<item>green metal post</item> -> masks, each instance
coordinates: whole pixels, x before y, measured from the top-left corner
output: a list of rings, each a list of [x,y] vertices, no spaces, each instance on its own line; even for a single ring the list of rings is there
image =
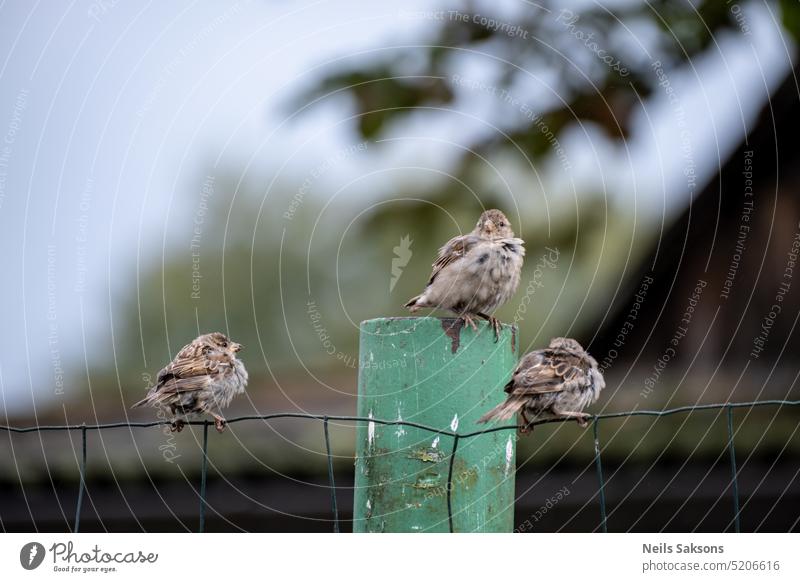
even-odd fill
[[[451,434],[439,434],[416,427],[360,422],[357,431],[354,515],[354,532],[474,532],[512,532],[513,522],[516,430],[505,430],[456,440]],[[492,328],[482,321],[477,332],[461,325],[461,320],[407,317],[369,320],[361,323],[358,416],[418,423],[461,435],[487,427],[476,423],[479,416],[504,400],[503,384],[508,380],[517,360],[516,329],[505,324],[496,344]],[[450,467],[454,444],[458,447]]]

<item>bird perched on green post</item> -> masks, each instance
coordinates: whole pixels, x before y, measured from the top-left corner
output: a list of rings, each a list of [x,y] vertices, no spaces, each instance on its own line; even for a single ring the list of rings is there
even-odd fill
[[[499,338],[500,322],[493,315],[494,310],[509,300],[517,290],[525,252],[523,239],[516,238],[507,218],[500,210],[492,209],[482,213],[473,231],[467,234],[452,238],[440,249],[427,285],[422,293],[408,301],[405,305],[412,313],[422,308],[439,308],[453,312],[476,331],[478,329],[473,317],[479,317],[490,322],[495,334],[495,339]]]
[[[589,415],[581,411],[596,400],[606,383],[595,359],[574,339],[560,337],[552,339],[548,347],[528,353],[520,361],[505,389],[507,400],[483,415],[477,422],[483,423],[493,420],[507,420],[519,412],[523,421],[522,433],[530,432],[532,421],[553,418],[573,418],[583,427],[587,426]]]
[[[200,336],[182,348],[171,362],[158,373],[156,385],[151,388],[145,398],[134,404],[131,408],[147,405],[168,409],[173,416],[172,430],[181,432],[188,415],[207,413],[214,417],[216,430],[221,433],[225,427],[225,421],[220,409],[227,407],[234,396],[243,393],[248,381],[248,374],[242,362],[235,355],[242,349],[242,345],[228,339],[223,333],[215,332]]]

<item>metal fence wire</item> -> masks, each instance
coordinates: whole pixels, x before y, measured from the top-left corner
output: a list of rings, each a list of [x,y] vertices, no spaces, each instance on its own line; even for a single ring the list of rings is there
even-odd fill
[[[800,406],[800,400],[762,400],[757,401],[684,406],[662,410],[638,410],[597,415],[592,416],[592,426],[594,441],[594,461],[598,484],[598,494],[601,531],[608,532],[604,476],[599,431],[601,420],[640,416],[659,417],[701,411],[725,410],[727,419],[727,448],[730,462],[732,506],[736,533],[741,531],[738,477],[734,439],[733,411],[737,408],[751,408],[769,406]],[[453,534],[452,489],[454,464],[460,440],[475,438],[498,431],[517,430],[517,426],[504,426],[464,433],[429,426],[409,421],[337,415],[318,415],[302,413],[276,413],[261,415],[247,415],[226,420],[228,424],[250,421],[264,421],[289,418],[319,420],[322,424],[327,460],[328,481],[331,494],[331,512],[333,520],[333,532],[341,532],[329,430],[329,421],[372,423],[389,426],[405,426],[425,430],[437,435],[452,437],[453,442],[448,461],[449,465],[446,490],[449,530]],[[25,433],[55,431],[81,431],[81,451],[79,485],[73,531],[80,532],[80,522],[86,484],[87,448],[88,432],[120,428],[147,428],[171,425],[170,421],[154,421],[150,422],[121,422],[101,424],[57,425],[47,425],[24,427],[0,426],[0,430],[12,433]],[[201,475],[199,493],[199,515],[198,532],[205,532],[206,504],[206,489],[208,466],[208,428],[215,423],[207,421],[188,421],[186,425],[203,426]],[[565,422],[571,419],[560,418],[535,421],[529,426]]]

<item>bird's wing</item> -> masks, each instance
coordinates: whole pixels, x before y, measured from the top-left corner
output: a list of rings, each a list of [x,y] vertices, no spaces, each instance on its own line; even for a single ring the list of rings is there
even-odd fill
[[[451,239],[440,249],[436,261],[432,264],[433,269],[428,284],[430,285],[444,268],[466,255],[481,239],[476,235],[470,234],[455,237]]]
[[[527,396],[565,391],[575,380],[579,383],[586,378],[587,372],[581,364],[580,358],[568,352],[549,350],[541,350],[528,355],[519,365],[512,379],[506,387],[506,392],[512,395]]]
[[[497,242],[509,250],[522,256],[526,255],[525,254],[524,241],[519,238],[505,238],[497,240]]]
[[[170,394],[203,389],[211,383],[230,366],[229,358],[223,353],[205,346],[194,346],[190,344],[182,349],[173,361],[160,371],[157,378],[157,384],[154,391],[161,394]]]

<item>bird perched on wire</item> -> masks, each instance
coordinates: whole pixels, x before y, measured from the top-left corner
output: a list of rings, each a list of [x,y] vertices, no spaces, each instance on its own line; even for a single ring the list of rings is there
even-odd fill
[[[521,433],[531,432],[533,420],[553,418],[571,418],[576,420],[580,426],[587,427],[589,415],[582,412],[587,406],[597,400],[599,394],[606,384],[595,359],[586,352],[576,340],[558,337],[551,340],[548,348],[533,351],[523,357],[505,387],[505,391],[508,395],[506,401],[482,416],[477,422],[483,423],[493,420],[507,420],[519,412],[524,424]]]
[[[243,347],[239,344],[230,340],[223,333],[215,332],[200,336],[182,348],[171,362],[159,372],[156,385],[151,388],[145,398],[132,406],[137,407],[145,405],[156,406],[169,410],[173,416],[172,430],[181,432],[188,415],[207,413],[214,417],[216,430],[222,433],[226,422],[220,411],[228,406],[233,397],[244,392],[249,377],[243,363],[236,355]]]
[[[412,313],[422,308],[439,308],[453,312],[467,324],[477,331],[474,317],[479,317],[489,321],[495,333],[495,340],[499,338],[500,322],[492,314],[494,310],[510,299],[517,290],[525,252],[523,240],[515,237],[507,218],[500,210],[492,209],[482,213],[473,231],[465,235],[454,237],[440,249],[427,285],[422,293],[404,304]]]

